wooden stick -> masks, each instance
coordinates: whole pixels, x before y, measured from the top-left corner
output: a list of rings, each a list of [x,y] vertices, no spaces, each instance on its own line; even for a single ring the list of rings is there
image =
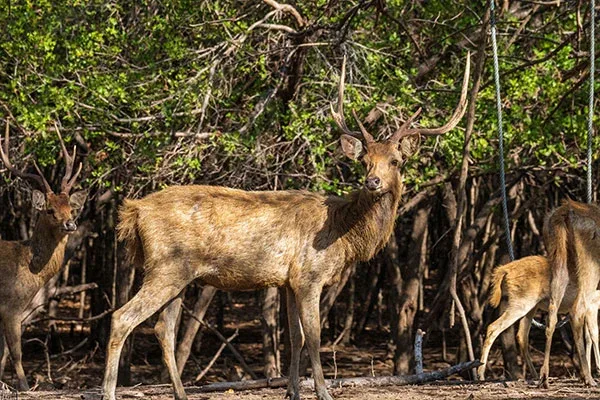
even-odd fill
[[[238,336],[239,332],[239,329],[236,329],[235,333],[231,336],[228,338],[226,343],[222,343],[220,347],[208,364],[196,377],[193,382],[197,382],[201,380],[206,374],[219,357],[220,355],[227,345],[227,343],[229,343]]]
[[[237,350],[216,328],[202,320],[198,319],[188,307],[182,302],[182,306],[185,311],[200,324],[208,329],[218,337],[230,350],[236,358],[245,372],[251,376],[253,380],[257,380],[257,376],[247,364],[242,356]]]
[[[52,297],[58,297],[70,294],[74,294],[88,290],[95,289],[99,286],[95,283],[85,283],[73,286],[66,286],[58,288],[55,293]]]
[[[478,360],[458,364],[442,370],[429,372],[416,375],[396,376],[362,377],[331,379],[326,380],[326,383],[329,388],[333,387],[338,388],[346,386],[359,387],[398,386],[418,384],[440,380],[457,373],[477,367],[482,364]],[[288,383],[288,378],[284,378],[250,380],[235,382],[220,382],[198,387],[187,387],[185,391],[189,394],[213,392],[226,391],[231,389],[235,391],[285,387]],[[314,381],[311,379],[305,379],[300,381],[300,389],[314,389]]]
[[[415,372],[417,376],[423,374],[423,362],[422,349],[423,337],[425,332],[420,329],[418,329],[416,333],[415,340],[414,350],[415,362]]]

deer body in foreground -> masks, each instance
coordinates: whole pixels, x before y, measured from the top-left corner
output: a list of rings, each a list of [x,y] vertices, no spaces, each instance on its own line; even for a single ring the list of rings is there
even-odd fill
[[[482,364],[478,369],[478,376],[480,380],[485,380],[485,369],[490,349],[498,336],[521,318],[517,335],[517,339],[523,361],[523,367],[529,369],[530,373],[537,379],[537,372],[531,360],[529,351],[528,338],[532,320],[538,310],[548,311],[551,278],[552,272],[547,258],[540,256],[530,256],[519,259],[498,268],[493,272],[489,303],[494,309],[504,302],[500,317],[488,326],[480,360]],[[596,290],[590,297],[589,306],[592,317],[588,322],[589,337],[587,343],[589,348],[593,342],[596,362],[600,363],[600,355],[598,351],[598,333],[597,314],[600,303],[600,291]],[[568,284],[563,299],[558,311],[562,313],[568,312],[572,306],[576,296],[576,287],[572,284]],[[588,351],[586,355],[589,364],[592,353]]]
[[[60,141],[67,166],[59,194],[55,194],[46,180],[38,169],[38,175],[26,173],[16,170],[9,161],[9,125],[7,120],[4,148],[0,145],[0,155],[4,164],[14,175],[31,180],[38,184],[42,191],[34,190],[31,195],[34,208],[40,211],[31,239],[23,241],[0,241],[0,359],[4,360],[5,340],[10,352],[11,358],[17,374],[19,390],[28,390],[28,385],[22,365],[21,340],[21,325],[23,314],[38,291],[54,276],[58,273],[63,263],[68,234],[75,231],[77,227],[74,221],[76,215],[83,206],[86,196],[84,192],[69,193],[76,180],[81,168],[73,175],[74,152],[72,156],[68,153],[60,137]]]
[[[139,292],[126,304],[113,314],[103,388],[107,400],[114,400],[119,357],[125,340],[136,326],[162,308],[155,330],[163,352],[163,360],[169,372],[176,400],[186,398],[174,358],[175,338],[174,328],[181,301],[178,295],[194,279],[224,290],[254,290],[272,286],[286,287],[291,347],[290,377],[287,394],[292,400],[299,400],[299,358],[305,339],[311,361],[318,400],[331,400],[325,385],[319,354],[320,340],[319,299],[323,287],[338,280],[343,270],[355,262],[369,260],[386,244],[392,232],[403,187],[400,166],[405,155],[401,150],[404,136],[420,134],[442,134],[455,127],[465,111],[469,67],[467,63],[459,105],[447,125],[436,129],[409,128],[414,115],[387,140],[378,142],[359,123],[361,134],[347,129],[343,115],[344,62],[341,75],[338,98],[338,111],[332,113],[338,125],[344,132],[341,141],[343,152],[352,159],[361,159],[366,166],[367,174],[364,187],[344,198],[299,191],[250,192],[222,187],[200,186],[171,187],[138,200],[127,200],[121,208],[118,229],[119,239],[125,241],[128,253],[136,266],[144,269],[144,280]],[[366,146],[356,137],[362,135]]]
[[[548,387],[549,361],[552,337],[557,321],[557,312],[569,285],[574,285],[575,297],[569,311],[575,346],[580,364],[580,374],[586,385],[597,386],[591,374],[590,366],[584,355],[584,339],[586,322],[594,318],[589,305],[600,281],[600,209],[597,205],[581,203],[569,200],[548,214],[544,224],[544,240],[548,251],[551,270],[551,285],[544,361],[540,374],[541,384]]]

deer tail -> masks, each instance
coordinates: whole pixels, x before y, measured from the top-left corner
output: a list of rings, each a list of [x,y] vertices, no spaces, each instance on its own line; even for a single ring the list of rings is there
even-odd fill
[[[572,217],[572,209],[569,207],[567,212],[555,212],[551,214],[544,225],[544,239],[548,253],[548,258],[552,273],[553,282],[557,276],[567,273],[567,267],[569,248],[570,220]]]
[[[125,200],[119,211],[119,222],[117,226],[117,232],[118,240],[124,242],[127,254],[127,261],[132,264],[137,268],[142,266],[144,261],[142,242],[139,234],[138,225],[138,209],[135,200]]]
[[[491,288],[489,298],[489,303],[493,308],[497,308],[501,302],[502,296],[502,284],[507,273],[505,269],[501,267],[497,268],[493,271],[492,277]]]

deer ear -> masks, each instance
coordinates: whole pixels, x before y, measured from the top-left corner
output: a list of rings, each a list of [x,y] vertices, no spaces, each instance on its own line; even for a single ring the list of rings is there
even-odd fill
[[[87,197],[87,192],[83,191],[79,191],[74,193],[70,196],[69,201],[71,208],[75,211],[80,211],[83,207]]]
[[[418,150],[420,146],[420,135],[414,136],[409,136],[403,139],[399,144],[399,149],[402,155],[406,158],[413,156]]]
[[[32,195],[32,203],[35,209],[40,211],[45,209],[46,205],[46,200],[45,195],[41,192],[37,190],[33,190]]]
[[[343,152],[348,157],[353,160],[357,159],[362,155],[363,151],[363,146],[360,140],[356,138],[346,134],[342,134],[340,139]]]

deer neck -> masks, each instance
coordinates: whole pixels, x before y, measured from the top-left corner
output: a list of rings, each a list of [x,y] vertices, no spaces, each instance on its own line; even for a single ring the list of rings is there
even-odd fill
[[[46,282],[58,273],[63,263],[65,250],[68,239],[66,233],[58,227],[51,225],[45,215],[40,215],[30,241],[32,256],[29,268],[30,272]]]
[[[345,227],[348,233],[344,235],[347,258],[349,262],[360,261],[367,261],[373,258],[387,243],[393,231],[394,226],[402,191],[402,184],[400,184],[390,191],[380,196],[374,196],[365,189],[353,193],[345,211]]]

